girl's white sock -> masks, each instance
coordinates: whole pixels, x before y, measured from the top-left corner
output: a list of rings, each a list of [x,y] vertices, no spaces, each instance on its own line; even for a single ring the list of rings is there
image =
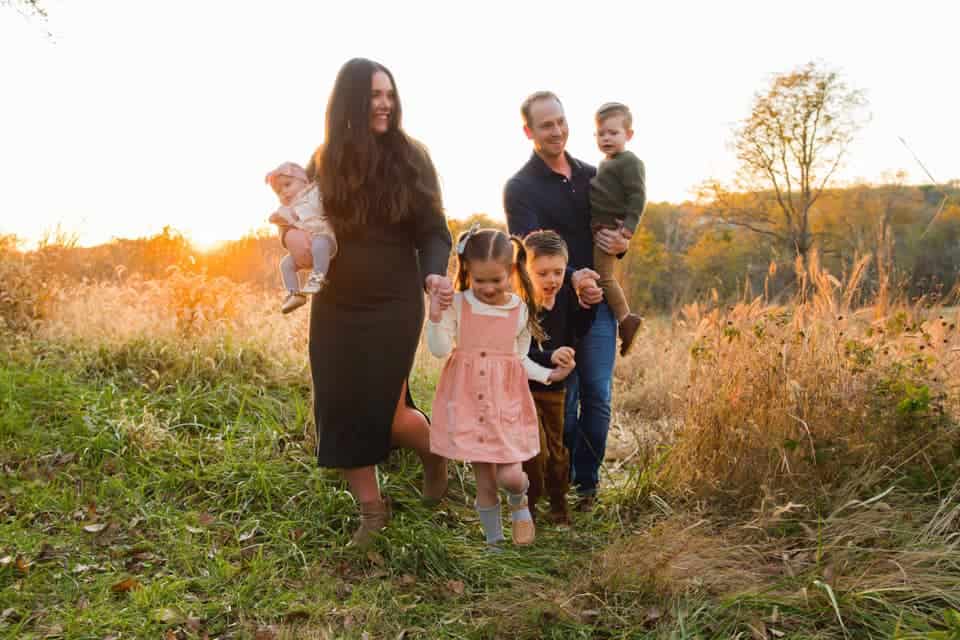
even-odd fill
[[[500,502],[498,497],[496,504],[488,507],[482,507],[475,503],[476,509],[485,535],[487,544],[493,545],[505,540],[502,527],[501,510]]]

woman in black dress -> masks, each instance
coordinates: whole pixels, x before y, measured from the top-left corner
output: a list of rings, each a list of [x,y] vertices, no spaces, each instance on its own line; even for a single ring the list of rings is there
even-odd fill
[[[313,297],[310,328],[310,359],[314,391],[314,409],[318,434],[318,461],[321,466],[341,469],[360,507],[361,523],[352,541],[364,545],[389,519],[389,504],[381,498],[374,466],[384,461],[393,447],[416,449],[424,465],[424,499],[439,500],[447,490],[446,459],[430,453],[427,418],[413,406],[407,385],[424,318],[424,290],[438,290],[449,304],[454,292],[446,274],[451,241],[443,211],[437,174],[425,149],[401,129],[401,106],[392,75],[384,66],[365,59],[352,59],[341,68],[327,106],[325,144],[315,153],[314,162],[325,211],[335,227],[340,250],[330,269],[325,289]]]

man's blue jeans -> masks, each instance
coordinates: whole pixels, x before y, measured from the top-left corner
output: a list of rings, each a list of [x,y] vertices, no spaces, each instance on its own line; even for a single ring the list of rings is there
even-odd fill
[[[591,495],[596,493],[599,477],[599,472],[604,456],[611,415],[612,378],[616,351],[617,324],[608,305],[604,302],[599,305],[596,319],[589,332],[581,341],[576,351],[577,369],[567,378],[566,409],[564,432],[565,443],[571,454],[571,481],[580,495]]]

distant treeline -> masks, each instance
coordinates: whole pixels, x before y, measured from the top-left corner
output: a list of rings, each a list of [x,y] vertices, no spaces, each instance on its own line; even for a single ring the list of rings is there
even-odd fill
[[[858,185],[824,191],[811,213],[814,246],[821,266],[841,280],[863,256],[872,255],[861,292],[868,298],[876,292],[882,276],[888,278],[894,291],[912,300],[923,296],[940,297],[956,289],[960,274],[960,180],[944,186]],[[670,310],[680,304],[715,294],[721,301],[765,292],[771,299],[792,294],[796,285],[795,253],[775,237],[724,221],[708,203],[650,203],[622,264],[621,276],[634,305],[653,311]],[[174,267],[181,271],[206,273],[265,288],[279,288],[278,262],[284,252],[272,230],[260,230],[206,252],[197,251],[181,233],[169,227],[151,237],[116,240],[93,247],[78,247],[68,236],[60,235],[43,241],[29,256],[41,264],[47,276],[89,280],[124,279],[136,274],[147,279],[163,278]],[[503,228],[503,223],[480,213],[465,219],[449,220],[454,235],[476,221]],[[752,206],[773,194],[745,194]],[[14,243],[9,237],[4,240],[9,250]]]

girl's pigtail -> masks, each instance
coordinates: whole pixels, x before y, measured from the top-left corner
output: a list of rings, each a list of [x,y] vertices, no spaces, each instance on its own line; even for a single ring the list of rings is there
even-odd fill
[[[515,248],[514,257],[514,268],[516,287],[520,296],[526,304],[528,311],[528,328],[534,340],[541,343],[549,339],[538,320],[539,308],[536,302],[534,287],[527,271],[526,262],[526,250],[522,240],[512,235],[510,239]]]
[[[456,287],[457,291],[466,291],[469,287],[469,275],[467,269],[467,261],[465,256],[467,243],[472,235],[476,234],[476,228],[459,233],[455,247],[457,255],[457,264]]]

